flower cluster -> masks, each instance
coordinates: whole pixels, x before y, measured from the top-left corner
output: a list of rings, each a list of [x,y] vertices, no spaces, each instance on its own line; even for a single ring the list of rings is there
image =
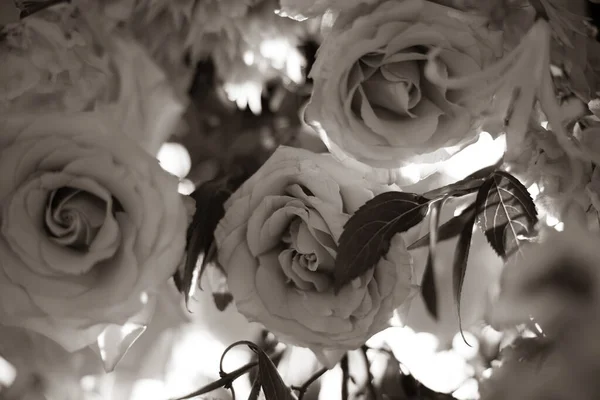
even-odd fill
[[[585,23],[581,11],[552,0],[175,0],[81,0],[47,5],[16,22],[0,25],[0,264],[0,353],[20,362],[10,344],[22,350],[28,340],[61,345],[59,369],[74,371],[77,357],[64,357],[64,350],[80,355],[93,349],[111,371],[146,328],[170,278],[186,302],[207,275],[217,307],[224,308],[231,300],[245,320],[260,325],[287,345],[309,349],[328,372],[341,361],[345,392],[348,384],[348,352],[359,349],[369,363],[370,339],[393,325],[408,323],[414,296],[419,292],[424,311],[438,319],[439,276],[446,276],[437,243],[458,237],[451,268],[453,297],[459,313],[472,239],[477,227],[506,266],[502,274],[500,294],[487,317],[497,329],[523,324],[539,333],[533,344],[553,344],[543,378],[532,377],[530,367],[508,356],[485,387],[487,399],[555,397],[593,398],[599,392],[589,371],[597,371],[594,316],[598,313],[594,241],[586,228],[591,219],[599,231],[600,193],[600,106],[590,98],[599,94],[600,70],[573,49],[576,42],[588,51],[598,44],[576,25]],[[155,156],[182,121],[197,61],[210,58],[216,68],[216,80],[229,100],[260,115],[266,83],[276,80],[292,89],[307,83],[311,91],[298,115],[329,152],[322,154],[289,146],[270,146],[270,156],[234,170],[217,171],[188,197],[178,191],[178,178],[163,170]],[[451,184],[444,175],[455,155],[484,137],[506,140],[505,157]],[[286,388],[262,348],[243,341],[258,357],[254,394],[261,386],[267,400]],[[441,209],[457,198],[474,200],[448,219],[440,222]],[[422,280],[417,278],[414,249],[429,245]],[[299,47],[309,38],[321,42],[310,66]],[[580,362],[567,385],[558,379],[561,369]],[[482,375],[461,361],[463,372],[456,380]],[[413,237],[429,214],[428,236]],[[519,355],[531,342],[519,338],[513,349]],[[221,380],[227,388],[235,378],[221,369]],[[466,384],[454,381],[440,389],[451,392]],[[375,392],[369,364],[366,388]],[[185,160],[185,175],[191,168],[192,158]],[[21,393],[25,384],[19,382],[13,393]],[[14,2],[19,7],[31,7],[30,2]],[[555,230],[544,226],[552,217]]]

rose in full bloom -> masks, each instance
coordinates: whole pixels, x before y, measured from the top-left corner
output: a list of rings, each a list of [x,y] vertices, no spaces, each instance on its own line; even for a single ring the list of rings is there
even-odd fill
[[[473,16],[426,0],[406,0],[402,1],[388,1],[373,7],[364,6],[341,13],[319,50],[316,61],[310,73],[314,81],[313,93],[305,113],[305,120],[330,142],[334,143],[350,156],[373,167],[386,168],[397,168],[413,163],[432,163],[447,158],[452,151],[443,148],[463,145],[475,140],[478,134],[478,118],[484,104],[492,101],[492,95],[482,96],[476,89],[456,90],[434,84],[425,73],[429,50],[440,49],[436,62],[441,79],[460,78],[478,74],[498,59],[502,52],[500,32],[487,29],[485,18]]]
[[[108,119],[98,118],[103,114],[89,113],[55,113],[51,114],[17,114],[0,118],[0,168],[2,175],[0,182],[0,323],[36,331],[54,340],[71,352],[94,342],[107,328],[123,324],[143,311],[145,306],[152,303],[151,292],[172,275],[181,261],[184,249],[188,212],[182,196],[177,192],[178,179],[159,168],[158,161],[117,130]]]
[[[369,182],[359,175],[351,173],[329,155],[312,153],[301,149],[280,147],[261,169],[239,188],[225,204],[226,213],[215,232],[220,263],[226,272],[228,284],[239,311],[253,322],[259,322],[287,343],[310,348],[325,365],[333,366],[343,351],[360,347],[369,337],[385,328],[394,310],[409,303],[413,287],[411,283],[413,267],[412,259],[400,234],[393,238],[389,253],[363,275],[342,287],[336,296],[332,286],[332,277],[338,242],[346,222],[357,209],[373,197],[394,187]]]

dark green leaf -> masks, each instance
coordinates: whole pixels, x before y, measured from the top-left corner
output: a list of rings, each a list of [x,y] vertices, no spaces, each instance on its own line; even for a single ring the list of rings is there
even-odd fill
[[[482,185],[478,194],[478,210],[482,210],[478,214],[478,222],[488,241],[497,254],[505,259],[510,255],[519,250],[522,237],[526,236],[531,233],[538,220],[535,205],[528,191],[517,178],[503,171],[498,171]]]
[[[258,398],[260,394],[261,387],[260,374],[256,376],[252,385],[248,400],[258,400]]]
[[[443,224],[438,229],[438,233],[437,242],[440,242],[451,239],[459,235],[462,231],[464,226],[470,219],[474,217],[476,213],[475,208],[475,203],[473,203],[466,208],[459,215],[452,218]],[[412,250],[429,245],[430,238],[430,234],[428,233],[422,237],[409,246],[408,245],[408,250]]]
[[[458,197],[467,195],[476,192],[486,179],[490,177],[502,164],[505,158],[501,157],[495,164],[481,169],[473,173],[461,180],[443,187],[431,191],[424,194],[423,196],[429,199],[433,199],[440,198],[444,196]]]
[[[291,390],[283,381],[277,370],[276,366],[274,364],[264,351],[263,351],[257,347],[253,349],[258,354],[259,377],[264,395],[266,400],[294,400],[296,399]]]
[[[437,291],[435,281],[436,250],[438,233],[439,219],[441,209],[446,198],[445,197],[431,203],[430,210],[430,226],[429,247],[429,251],[425,270],[421,287],[421,292],[428,312],[437,320],[438,316]]]
[[[461,321],[460,304],[462,289],[466,273],[468,259],[473,231],[477,213],[474,209],[469,218],[464,224],[454,253],[453,270],[453,281],[454,297],[458,315],[459,329],[464,341],[468,344],[463,334]],[[480,204],[479,198],[474,204]]]
[[[369,201],[354,214],[345,225],[339,243],[334,272],[334,289],[337,293],[342,286],[358,277],[371,268],[387,253],[392,237],[397,233],[406,231],[421,222],[427,213],[427,206],[430,201],[420,195],[404,192],[388,192],[379,195]]]

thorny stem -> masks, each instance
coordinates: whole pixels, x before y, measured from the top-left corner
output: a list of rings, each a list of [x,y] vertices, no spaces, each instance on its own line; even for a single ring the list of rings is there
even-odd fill
[[[314,373],[309,379],[300,386],[298,387],[294,386],[291,388],[298,391],[298,400],[302,400],[305,394],[311,385],[321,377],[324,373],[328,371],[328,367],[323,367],[323,368]]]

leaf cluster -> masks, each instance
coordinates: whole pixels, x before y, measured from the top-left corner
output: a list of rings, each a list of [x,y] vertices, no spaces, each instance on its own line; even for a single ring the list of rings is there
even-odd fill
[[[473,232],[476,226],[480,228],[488,242],[498,255],[505,260],[521,250],[522,246],[534,232],[537,221],[537,212],[533,200],[524,186],[516,177],[500,169],[502,159],[496,164],[478,171],[457,182],[421,195],[403,192],[387,192],[375,197],[360,208],[345,225],[340,241],[334,276],[336,290],[372,268],[389,250],[391,240],[395,234],[405,232],[420,223],[429,214],[430,226],[429,233],[409,246],[409,250],[429,245],[428,259],[421,286],[421,292],[428,310],[434,318],[438,318],[437,295],[434,270],[436,263],[436,243],[458,237],[452,265],[454,295],[460,322],[460,298],[465,277]],[[458,215],[439,226],[440,213],[447,199],[472,195],[476,199]]]

